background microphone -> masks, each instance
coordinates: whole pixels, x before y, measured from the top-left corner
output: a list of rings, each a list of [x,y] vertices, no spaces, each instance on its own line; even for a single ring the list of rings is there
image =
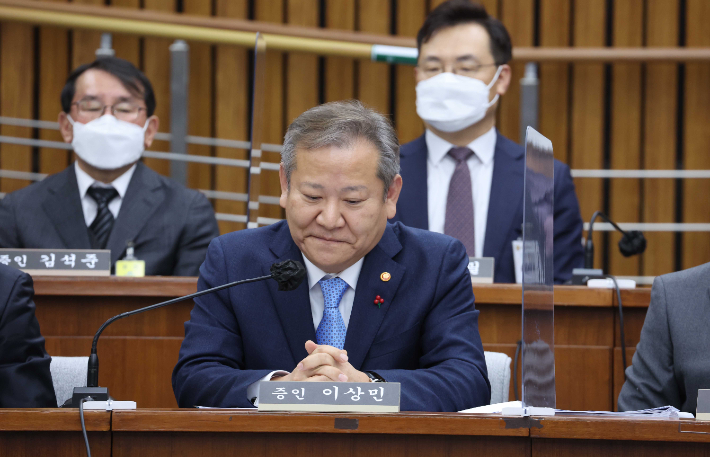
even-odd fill
[[[589,269],[593,268],[594,258],[594,247],[592,239],[593,231],[593,225],[597,217],[600,217],[611,224],[617,230],[623,235],[618,244],[621,253],[626,257],[636,255],[644,252],[646,248],[646,239],[640,231],[624,231],[614,222],[610,218],[600,211],[596,211],[593,215],[590,222],[585,248],[585,268]]]
[[[256,282],[272,278],[278,282],[278,291],[290,291],[296,289],[302,282],[306,275],[306,269],[300,262],[293,260],[287,260],[279,263],[274,263],[270,268],[271,274],[255,278],[236,281],[156,304],[120,314],[109,319],[98,329],[93,340],[88,364],[87,387],[75,387],[71,401],[71,407],[78,407],[82,398],[89,397],[97,401],[104,401],[109,399],[107,387],[98,387],[99,369],[99,362],[97,352],[98,339],[105,328],[113,322],[126,317],[204,295],[242,284]]]

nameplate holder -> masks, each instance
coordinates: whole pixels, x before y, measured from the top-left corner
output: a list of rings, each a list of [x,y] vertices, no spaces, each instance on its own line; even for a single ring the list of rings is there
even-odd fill
[[[697,403],[696,416],[696,420],[701,421],[710,421],[710,389],[699,389],[698,392]]]
[[[474,257],[469,257],[468,269],[473,283],[483,283],[492,284],[494,281],[494,267],[495,259],[492,257],[482,257],[478,258]]]
[[[118,260],[116,263],[116,268],[115,272],[116,276],[131,277],[145,277],[145,261],[141,260]]]
[[[264,381],[260,383],[258,411],[340,412],[375,413],[400,412],[400,396],[401,388],[400,383],[375,383],[371,382],[361,383],[339,382],[297,382]]]
[[[0,249],[0,263],[23,271],[33,276],[109,276],[111,268],[111,250],[53,249]]]

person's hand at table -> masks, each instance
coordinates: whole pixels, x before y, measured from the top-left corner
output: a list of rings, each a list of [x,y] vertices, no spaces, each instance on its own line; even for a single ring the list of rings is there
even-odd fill
[[[319,345],[309,339],[304,345],[309,355],[300,362],[292,372],[284,376],[276,377],[272,377],[271,381],[295,381],[318,382],[336,381],[345,382],[370,382],[370,378],[364,373],[355,369],[348,361],[347,351],[326,345]]]

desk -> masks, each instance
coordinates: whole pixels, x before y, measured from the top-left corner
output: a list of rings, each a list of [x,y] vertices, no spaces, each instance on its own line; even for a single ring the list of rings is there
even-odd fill
[[[62,456],[71,457],[85,455],[85,446],[82,434],[78,410],[62,409],[0,409],[0,457],[35,456]],[[111,412],[87,411],[85,415],[85,422],[93,456],[100,457],[111,457]]]
[[[201,455],[205,457],[231,455],[260,456],[291,455],[311,457],[345,455],[353,457],[379,455],[395,457],[411,455],[442,456],[477,456],[564,457],[701,455],[710,457],[710,424],[688,420],[631,420],[614,418],[580,417],[519,418],[445,413],[347,414],[319,413],[260,413],[255,411],[174,409],[141,409],[132,411],[86,412],[92,455],[122,457],[145,455],[156,457]],[[77,409],[61,410],[0,410],[0,456],[20,455],[73,456],[84,454],[84,443],[78,428],[79,418]]]
[[[609,410],[614,408],[623,380],[616,297],[611,290],[558,285],[555,289],[555,327],[557,402],[559,409]],[[80,278],[36,277],[35,282],[37,316],[50,354],[60,356],[88,356],[93,335],[102,323],[113,315],[196,291],[196,278],[120,278],[114,277]],[[188,320],[193,302],[184,302],[115,322],[104,332],[98,347],[101,362],[100,385],[109,387],[114,398],[135,400],[139,407],[176,407],[170,379],[184,333],[183,323]],[[477,307],[480,311],[479,327],[485,350],[507,353],[512,358],[521,333],[521,288],[517,285],[495,284],[473,286]],[[622,291],[628,358],[629,363],[638,340],[650,297],[650,288]]]

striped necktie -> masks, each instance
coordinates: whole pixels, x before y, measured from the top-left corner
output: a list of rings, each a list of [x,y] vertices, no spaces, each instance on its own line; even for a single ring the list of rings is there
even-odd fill
[[[89,227],[89,229],[94,238],[91,248],[98,249],[103,249],[105,248],[114,223],[114,217],[108,207],[110,202],[119,195],[116,189],[112,187],[107,188],[95,187],[91,187],[87,190],[87,194],[97,202],[97,215]]]

